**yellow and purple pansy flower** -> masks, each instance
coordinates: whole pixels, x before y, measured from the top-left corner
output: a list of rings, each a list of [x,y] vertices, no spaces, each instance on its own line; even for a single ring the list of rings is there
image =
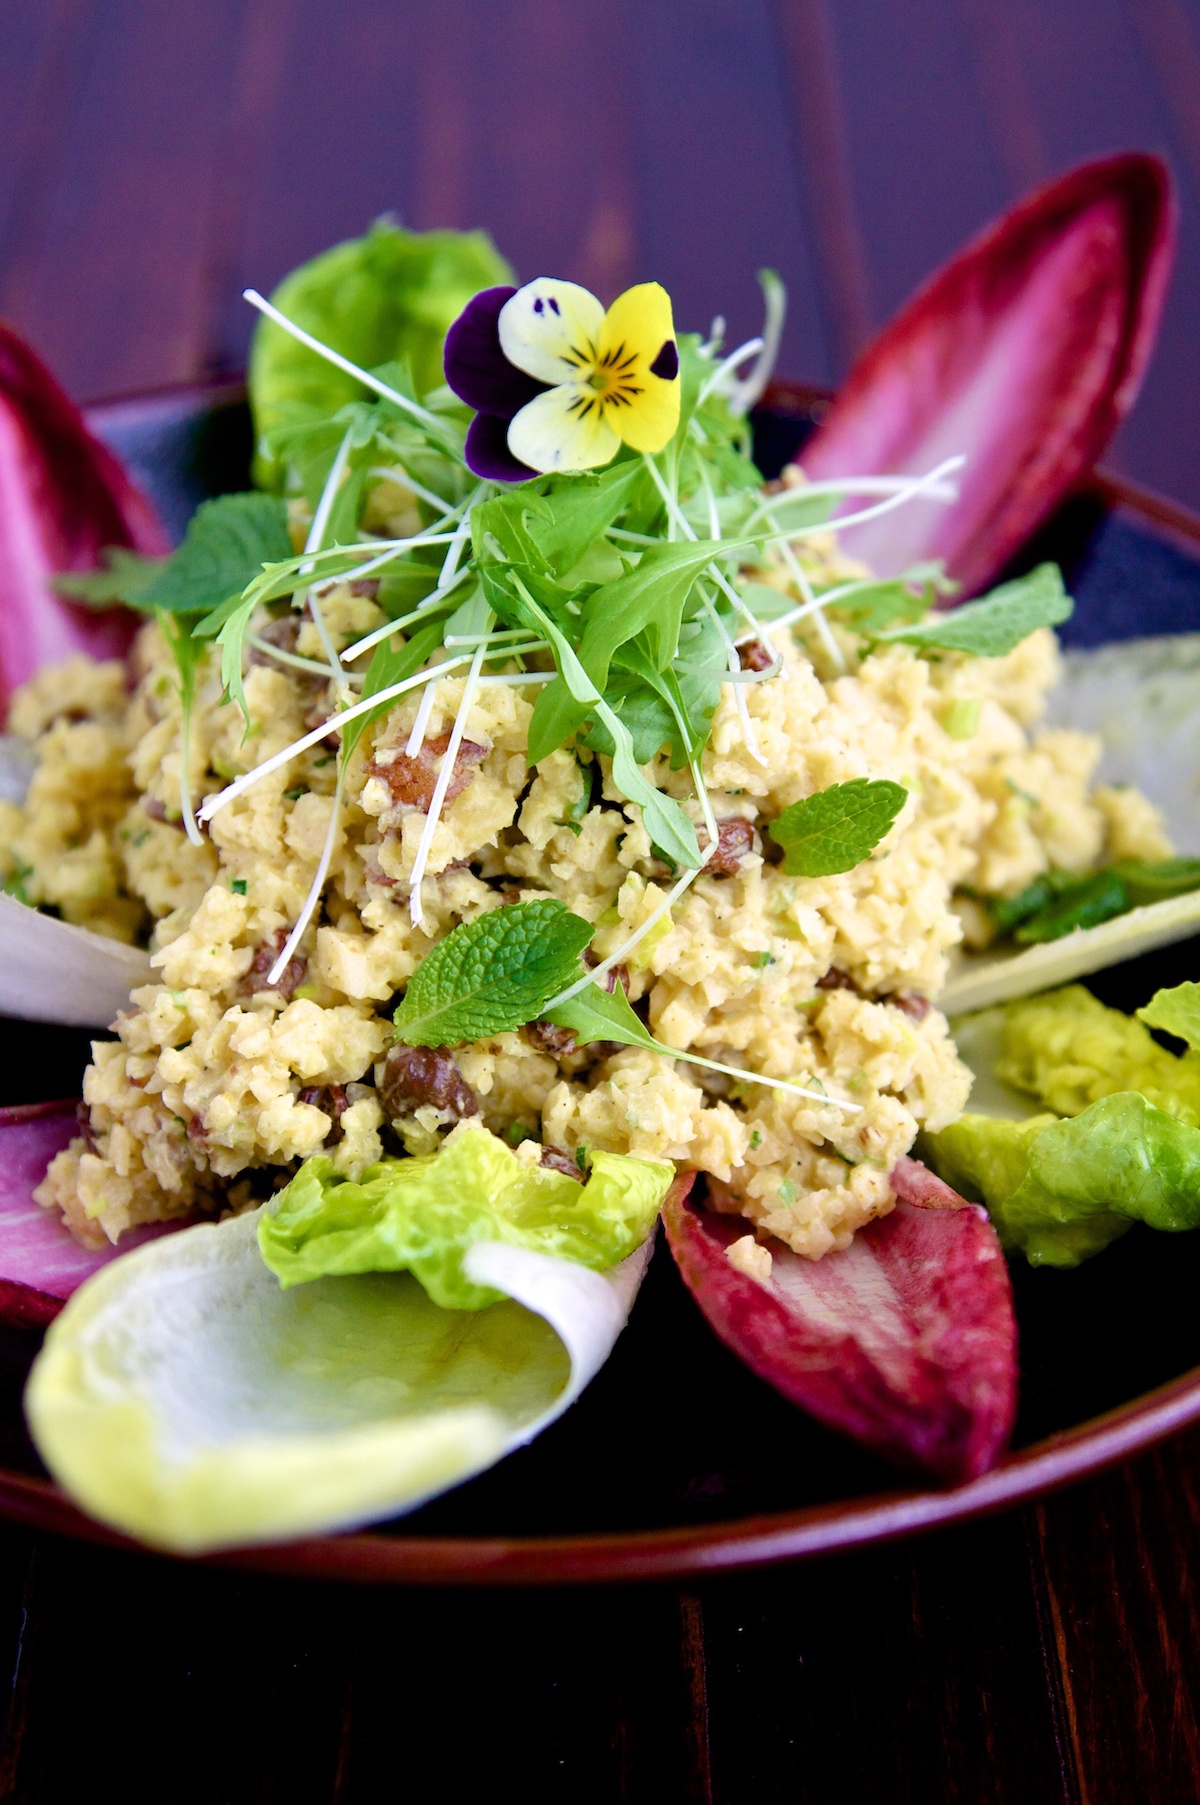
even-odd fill
[[[477,475],[493,480],[520,481],[539,473],[583,471],[609,463],[623,443],[642,454],[660,452],[675,434],[680,414],[679,362],[670,298],[658,283],[643,283],[626,290],[607,311],[592,293],[571,282],[540,278],[519,288],[493,287],[475,296],[448,330],[445,351],[445,375],[454,392],[477,411],[466,439],[466,462]]]

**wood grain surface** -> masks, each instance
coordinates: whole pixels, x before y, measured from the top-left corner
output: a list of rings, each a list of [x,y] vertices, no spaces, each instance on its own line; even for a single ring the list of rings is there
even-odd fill
[[[270,287],[292,264],[390,209],[415,226],[486,224],[522,274],[564,273],[610,294],[630,279],[659,276],[688,324],[722,311],[742,337],[757,325],[756,267],[777,266],[792,296],[784,368],[815,381],[836,380],[858,344],[932,266],[1023,187],[1089,154],[1129,144],[1168,152],[1185,210],[1180,268],[1160,353],[1118,456],[1126,473],[1194,504],[1200,502],[1200,10],[1193,0],[479,0],[6,0],[0,21],[0,311],[28,333],[81,398],[238,367],[249,335],[242,285]],[[826,1805],[1165,1805],[1200,1799],[1200,1433],[1030,1509],[868,1554],[678,1588],[489,1595],[361,1591],[216,1572],[0,1529],[0,1801],[279,1802],[468,1799]]]

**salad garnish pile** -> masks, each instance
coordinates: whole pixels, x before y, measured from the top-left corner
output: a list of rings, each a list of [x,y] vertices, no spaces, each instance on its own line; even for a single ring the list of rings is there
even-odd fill
[[[768,380],[782,322],[782,287],[767,274],[764,334],[737,349],[676,330],[666,291],[643,282],[608,306],[570,281],[515,282],[485,240],[380,227],[297,272],[265,301],[251,365],[259,489],[204,502],[173,553],[122,529],[97,570],[60,574],[56,590],[104,618],[116,602],[142,615],[140,707],[169,720],[180,868],[221,877],[166,919],[119,1047],[98,1045],[83,1136],[64,1151],[57,1113],[19,1126],[55,1157],[38,1195],[93,1238],[154,1217],[149,1174],[178,1189],[179,1161],[212,1178],[162,1208],[226,1213],[101,1264],[52,1327],[27,1395],[31,1427],[51,1470],[91,1512],[150,1541],[188,1550],[360,1521],[417,1503],[527,1439],[576,1397],[621,1330],[663,1211],[672,1252],[715,1330],[785,1395],[883,1452],[955,1480],[983,1471],[1005,1447],[1015,1403],[1015,1330],[1001,1244],[1060,1265],[1097,1250],[1135,1218],[1173,1229],[1196,1218],[1189,1065],[1075,988],[974,1019],[960,1041],[987,1089],[992,1069],[1054,1113],[959,1113],[967,1082],[932,1001],[854,948],[871,911],[921,906],[888,884],[887,862],[915,821],[944,819],[946,872],[970,868],[956,838],[1001,821],[964,918],[976,946],[944,994],[988,1002],[1083,974],[1129,947],[1181,936],[1200,918],[1200,859],[1175,852],[1145,799],[1088,792],[1082,736],[1025,741],[1072,601],[1047,563],[964,602],[960,576],[978,590],[1132,397],[1158,306],[1169,237],[1168,198],[1148,159],[1115,159],[1054,184],[954,263],[883,337],[914,384],[907,411],[881,383],[876,445],[859,377],[814,444],[811,471],[763,488],[746,417]],[[964,428],[951,456],[921,379],[932,295],[949,293],[970,325],[943,366],[947,391],[988,387],[1001,346],[1024,342],[1048,394],[1090,333],[1102,345],[1054,426]],[[728,938],[747,996],[783,999],[801,1028],[738,1027],[733,1005],[705,1039],[650,994],[670,944],[695,1000]],[[34,854],[11,862],[6,903],[47,937],[137,920],[49,882]],[[240,943],[272,887],[224,854],[274,809],[305,873],[278,931]],[[803,708],[836,707],[802,780],[784,778],[771,685]],[[503,748],[477,725],[509,712],[509,814],[468,830],[461,799],[487,795]],[[385,920],[401,978],[332,981],[320,944],[356,960]],[[578,879],[618,816],[625,849],[608,909]],[[1180,986],[1141,1011],[1147,1025],[1195,1040],[1193,985]],[[770,991],[771,969],[821,938],[811,999]],[[670,1109],[702,1109],[711,1146],[694,1160]],[[18,696],[13,722],[55,722],[54,703],[35,684]],[[1037,792],[987,790],[1023,758],[1044,763]],[[1078,823],[1056,823],[1045,773],[1066,772]],[[870,735],[902,719],[913,736],[905,765]],[[619,1133],[583,1110],[589,1084],[624,1112]],[[1047,330],[1077,264],[1075,332]],[[871,570],[844,555],[857,533],[886,534]],[[1079,1050],[1099,1038],[1109,1050],[1084,1095]],[[806,1069],[787,1048],[807,1031],[828,1062]],[[680,1163],[708,1172],[708,1196],[691,1199]],[[1001,298],[981,303],[994,272],[1020,270]],[[924,991],[936,992],[942,950],[930,940]],[[1145,235],[1147,195],[1157,195],[1160,240]],[[1129,1170],[1106,1192],[1115,1148]],[[713,922],[690,947],[679,924]],[[998,675],[958,685],[978,660]]]

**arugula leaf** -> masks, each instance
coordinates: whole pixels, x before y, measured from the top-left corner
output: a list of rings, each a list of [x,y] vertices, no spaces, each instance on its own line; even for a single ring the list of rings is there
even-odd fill
[[[549,998],[579,975],[581,953],[593,937],[594,927],[553,898],[502,906],[456,928],[428,954],[415,971],[394,1017],[396,1038],[411,1045],[442,1046],[477,1040],[519,1027],[536,1018]]]
[[[639,769],[630,732],[592,682],[563,631],[533,597],[528,586],[519,578],[513,578],[529,616],[551,643],[562,684],[581,709],[576,726],[592,712],[607,728],[613,742],[612,777],[627,799],[641,808],[643,823],[651,840],[675,866],[698,868],[701,858],[694,826],[679,804],[662,793]],[[536,764],[562,741],[547,745],[535,752],[534,726],[538,719],[536,706],[529,734],[529,761]],[[561,690],[558,682],[546,686],[547,691]]]
[[[1135,1012],[1138,1018],[1149,1026],[1166,1032],[1186,1042],[1192,1049],[1200,1050],[1200,983],[1185,982],[1176,986],[1159,990],[1147,1005]]]
[[[175,613],[209,614],[233,598],[240,598],[247,585],[262,574],[264,565],[292,558],[293,550],[287,529],[286,506],[281,500],[255,491],[221,496],[200,504],[182,543],[138,595],[137,606]]]
[[[814,878],[850,871],[866,858],[888,832],[904,804],[908,793],[904,787],[891,781],[858,778],[825,789],[788,807],[775,822],[768,824],[771,835],[785,850],[784,874]]]
[[[52,585],[56,592],[87,606],[102,609],[120,603],[139,608],[141,596],[166,563],[164,558],[148,558],[124,547],[106,547],[103,553],[104,566],[91,572],[65,572],[54,577]]]
[[[647,652],[658,671],[665,671],[676,655],[684,607],[696,577],[714,558],[712,542],[660,544],[647,548],[636,568],[620,579],[597,589],[584,604],[584,629],[579,646],[579,659],[600,691],[607,685],[610,664],[617,649],[645,632]],[[721,547],[721,553],[741,548],[736,544]]]
[[[961,651],[985,657],[1004,656],[1038,627],[1058,625],[1071,615],[1074,603],[1065,592],[1059,567],[1046,562],[1025,576],[1003,585],[981,599],[945,612],[932,614],[920,622],[881,629],[873,635],[877,641]]]
[[[663,1045],[652,1036],[633,1011],[623,987],[618,982],[611,993],[594,983],[545,1014],[544,1019],[553,1025],[572,1031],[579,1046],[607,1040],[645,1049],[671,1057],[680,1057],[677,1051]]]
[[[570,571],[625,510],[640,487],[650,482],[639,459],[618,461],[596,475],[552,477],[542,492],[549,505],[545,513],[533,518],[529,531],[547,564],[560,576]]]

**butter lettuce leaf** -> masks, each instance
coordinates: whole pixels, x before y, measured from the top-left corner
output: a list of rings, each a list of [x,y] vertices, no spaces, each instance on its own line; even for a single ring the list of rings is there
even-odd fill
[[[488,1130],[477,1126],[460,1133],[436,1154],[379,1162],[356,1183],[339,1179],[328,1156],[312,1157],[264,1212],[257,1232],[262,1258],[286,1288],[318,1278],[376,1272],[412,1271],[434,1302],[448,1309],[479,1310],[497,1301],[497,1291],[468,1277],[463,1256],[475,1242],[498,1242],[528,1249],[598,1271],[617,1265],[646,1240],[675,1172],[669,1164],[595,1151],[585,1184],[551,1168],[527,1164]]]
[[[1200,1130],[1155,1107],[1138,1093],[1125,1091],[1103,1098],[1076,1117],[1061,1120],[1039,1115],[1019,1124],[970,1114],[927,1139],[937,1173],[963,1194],[986,1205],[1004,1246],[1023,1250],[1032,1264],[1071,1266],[1097,1252],[1139,1220],[1158,1230],[1176,1232],[1200,1226]]]
[[[1082,986],[1072,986],[1010,1005],[1004,1013],[996,1075],[1056,1114],[1074,1117],[1102,1098],[1121,1091],[1137,1091],[1157,1107],[1193,1126],[1200,1124],[1200,1054],[1178,1056],[1158,1044],[1143,1023],[1104,1005]],[[1168,1019],[1154,1019],[1157,1005],[1172,992],[1161,992],[1141,1015],[1158,1027],[1169,1027]]]
[[[1152,1028],[1157,1028],[1185,1041],[1192,1052],[1200,1051],[1200,983],[1186,982],[1177,986],[1159,990],[1147,1005],[1137,1011],[1138,1018]],[[1196,1070],[1200,1076],[1200,1061],[1196,1061]]]
[[[424,394],[443,382],[442,355],[446,330],[476,292],[511,279],[511,271],[485,234],[444,231],[412,234],[383,219],[362,237],[338,244],[290,273],[270,297],[280,311],[315,337],[367,371],[391,361],[407,363],[417,392]],[[348,403],[367,398],[361,384],[302,345],[274,323],[263,318],[256,327],[249,360],[248,383],[257,439],[282,426],[331,415]],[[281,479],[281,468],[260,456],[258,479],[271,487]]]

